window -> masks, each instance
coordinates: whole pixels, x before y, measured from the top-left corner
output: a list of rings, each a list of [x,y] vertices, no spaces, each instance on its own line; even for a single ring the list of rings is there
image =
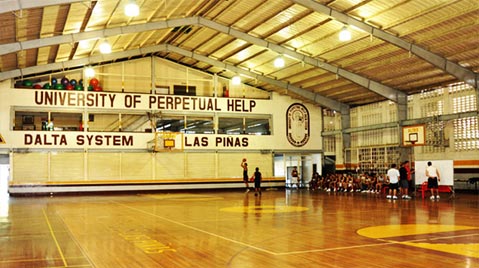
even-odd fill
[[[82,121],[82,114],[80,113],[73,113],[55,112],[50,114],[50,122],[53,122],[54,130],[61,131],[78,131],[81,129]]]
[[[56,112],[48,113],[50,112],[32,111],[15,111],[14,130],[37,130],[39,131],[44,130],[67,131],[78,131],[82,130],[82,114],[73,112]]]
[[[90,113],[88,117],[88,131],[93,132],[152,132],[152,128],[151,126],[150,119],[147,114],[129,114],[107,113]]]
[[[243,130],[243,118],[238,118],[220,117],[218,120],[218,134],[221,134],[236,135],[244,133]]]
[[[184,116],[176,116],[169,115],[165,116],[161,116],[156,122],[156,131],[180,132],[184,127]]]
[[[160,131],[181,132],[191,134],[214,134],[214,123],[213,116],[197,116],[193,115],[189,116],[177,115],[162,115],[156,122],[156,130]]]
[[[269,119],[261,118],[246,118],[245,120],[246,126],[245,130],[246,134],[255,135],[270,135]]]
[[[201,117],[187,116],[186,119],[186,126],[182,131],[182,132],[190,134],[214,134],[214,124],[213,117]]]
[[[269,116],[267,117],[218,117],[218,134],[239,135],[239,134],[260,135],[271,135],[270,120]]]

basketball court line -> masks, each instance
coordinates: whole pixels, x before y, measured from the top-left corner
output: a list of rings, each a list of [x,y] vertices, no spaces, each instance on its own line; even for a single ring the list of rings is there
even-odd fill
[[[275,252],[255,246],[229,238],[213,233],[179,222],[148,212],[114,201],[112,202],[115,203],[126,208],[137,211],[144,214],[149,215],[180,226],[203,233],[212,236],[240,245],[276,256],[297,254],[301,254],[305,253],[326,251],[339,250],[354,248],[368,247],[375,246],[382,246],[386,244],[396,244],[397,242],[382,243],[378,243],[361,245],[345,247],[330,248],[313,250],[285,252],[281,253]]]
[[[17,264],[21,262],[22,263],[31,263],[36,262],[53,261],[62,259],[60,258],[33,258],[31,259],[20,259],[4,260],[0,260],[0,264]],[[91,268],[95,266],[89,264],[85,264],[85,265],[80,264],[78,265],[58,266],[47,266],[51,268],[58,267],[63,267],[61,268],[68,267],[76,267],[74,268],[86,267]],[[69,257],[69,259],[80,259],[85,257]]]
[[[63,253],[56,237],[53,231],[53,229],[47,215],[46,214],[45,209],[42,209],[42,212],[46,221],[48,227],[51,235],[56,245],[58,251],[61,257],[63,263],[65,267],[68,267],[68,265]]]
[[[447,236],[445,236],[430,238],[417,239],[404,241],[396,241],[399,243],[411,243],[429,241],[439,240],[448,239],[461,238],[466,237],[479,236],[479,234],[467,234],[463,235]],[[376,239],[382,241],[392,242],[394,240],[380,239]]]
[[[392,244],[399,244],[399,242],[386,242],[384,243],[379,243],[369,244],[350,246],[339,247],[329,248],[315,249],[300,251],[294,251],[278,253],[275,253],[275,255],[281,256],[297,254],[301,254],[319,252],[323,252],[341,250],[370,247],[381,246]]]
[[[398,244],[399,245],[407,245],[407,243],[415,243],[423,241],[427,241],[444,239],[466,237],[474,236],[477,234],[466,235],[448,236],[438,237],[426,239],[419,239],[404,241],[397,241],[389,240],[381,238],[371,238],[377,241],[381,241],[381,243],[375,243],[359,245],[329,248],[312,249],[308,250],[300,251],[278,252],[274,252],[266,249],[255,246],[229,238],[213,233],[176,221],[159,216],[127,205],[122,204],[118,202],[114,201],[114,202],[120,205],[139,212],[179,225],[189,229],[193,230],[212,236],[240,245],[276,256],[282,256],[289,255],[332,251],[371,247],[390,245]],[[430,250],[435,250],[431,248]]]
[[[215,237],[240,245],[250,248],[273,255],[276,255],[276,253],[271,251],[254,246],[249,244],[231,239],[220,235],[203,230],[183,223],[176,221],[148,212],[114,201],[112,202],[115,203],[119,205],[127,208],[131,210],[134,210],[147,215],[164,220],[165,221],[181,226],[189,229],[209,235]]]

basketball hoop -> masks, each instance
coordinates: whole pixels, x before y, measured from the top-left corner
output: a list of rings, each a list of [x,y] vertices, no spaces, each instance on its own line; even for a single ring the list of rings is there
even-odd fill
[[[159,152],[164,152],[183,151],[184,147],[183,142],[183,133],[179,132],[154,132],[154,139],[148,142],[147,146],[150,151]]]
[[[423,146],[425,141],[424,128],[426,127],[423,125],[414,125],[410,126],[406,126],[402,128],[402,133],[403,143],[402,141],[403,146]]]

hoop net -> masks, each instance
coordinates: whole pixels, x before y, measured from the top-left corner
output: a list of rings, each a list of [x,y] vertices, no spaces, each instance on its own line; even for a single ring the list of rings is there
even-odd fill
[[[153,140],[148,142],[148,146],[149,150],[156,152],[166,152],[179,151],[183,151],[184,147],[183,142],[183,133],[179,132],[154,132],[155,136]]]

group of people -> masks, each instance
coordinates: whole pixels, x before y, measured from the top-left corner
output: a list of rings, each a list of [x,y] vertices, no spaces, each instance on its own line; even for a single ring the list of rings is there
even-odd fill
[[[407,200],[412,198],[409,194],[411,187],[414,187],[411,176],[413,172],[410,168],[409,161],[403,161],[398,170],[396,164],[392,164],[386,175],[378,174],[362,174],[358,175],[348,174],[329,174],[322,176],[315,172],[310,183],[310,189],[314,190],[323,189],[328,192],[351,192],[374,193],[378,194],[382,192],[383,188],[387,188],[387,199],[397,200],[399,197]],[[438,169],[429,162],[426,171],[426,175],[428,179],[428,187],[431,192],[431,200],[440,200],[438,186],[440,179],[440,175]]]
[[[408,192],[410,177],[409,161],[406,161],[401,164],[400,170],[396,169],[396,164],[392,164],[390,169],[387,172],[387,176],[389,183],[389,192],[387,196],[388,199],[398,199],[397,194],[398,188],[403,199],[410,199]],[[438,169],[431,164],[433,163],[429,161],[425,172],[428,180],[427,184],[431,192],[430,200],[440,200],[439,192],[439,188],[440,174]]]
[[[398,189],[402,199],[412,199],[408,194],[409,190],[410,172],[409,165],[409,161],[404,161],[406,162],[402,162],[398,171],[396,164],[392,164],[390,169],[387,172],[387,179],[389,183],[388,185],[389,191],[386,197],[388,199],[398,199],[397,195]]]
[[[261,183],[262,177],[261,172],[260,172],[258,167],[255,168],[255,171],[251,179],[248,175],[248,168],[247,159],[243,157],[241,164],[242,169],[243,167],[243,181],[245,184],[246,189],[246,193],[250,192],[249,181],[254,181],[254,186],[255,196],[261,195]]]
[[[315,171],[310,182],[310,187],[312,190],[323,189],[328,192],[356,192],[381,193],[384,187],[388,187],[387,199],[397,200],[399,194],[402,199],[411,199],[409,192],[409,188],[411,186],[411,170],[409,165],[409,161],[403,161],[398,170],[396,164],[392,164],[390,169],[387,171],[386,176],[379,174],[364,174],[357,176],[350,174],[328,174],[324,177]],[[428,187],[431,192],[430,200],[440,200],[438,187],[440,179],[440,174],[437,168],[433,166],[431,162],[427,162],[426,175],[428,179]],[[247,159],[243,158],[241,165],[243,169],[243,181],[246,187],[246,193],[250,191],[249,181],[254,181],[254,186],[255,196],[261,195],[261,184],[262,176],[257,166],[251,179],[248,175],[248,168]],[[293,183],[298,183],[298,174],[297,167],[294,167],[292,173]]]
[[[380,175],[370,174],[352,175],[354,174],[329,174],[322,176],[315,172],[312,177],[310,184],[310,189],[315,190],[324,190],[327,192],[354,192],[371,193],[375,193],[379,194],[384,186],[388,184],[387,183],[386,178]]]

